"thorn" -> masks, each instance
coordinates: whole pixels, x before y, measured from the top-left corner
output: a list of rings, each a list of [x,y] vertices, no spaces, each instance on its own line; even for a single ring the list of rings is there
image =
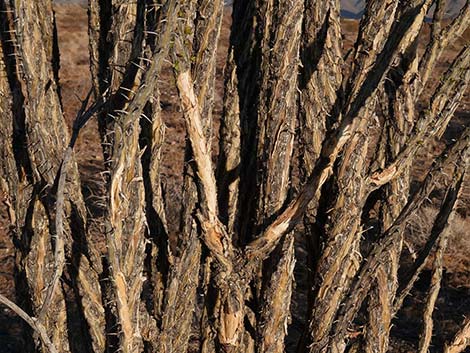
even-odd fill
[[[148,118],[146,114],[142,113],[141,112],[141,116],[146,119],[149,123],[152,123],[152,121],[149,117]]]
[[[127,91],[128,92],[133,92],[131,93],[136,94],[133,90],[126,88],[128,87],[121,86],[120,89],[123,90]]]
[[[140,60],[145,61],[149,63],[152,63],[152,60],[149,59],[144,57],[139,57]]]
[[[141,66],[133,61],[132,60],[132,64],[141,69],[141,70],[145,70],[145,68]]]
[[[145,34],[149,34],[157,36],[159,34],[157,32],[151,31],[144,31]]]

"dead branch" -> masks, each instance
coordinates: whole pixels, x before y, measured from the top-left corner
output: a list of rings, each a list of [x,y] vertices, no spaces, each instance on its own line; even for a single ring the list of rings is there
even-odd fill
[[[204,196],[203,196],[205,212],[208,221],[212,223],[216,222],[218,216],[217,195],[215,177],[207,141],[204,134],[199,105],[194,90],[194,85],[189,71],[185,71],[177,74],[177,85],[180,93],[182,105],[188,132],[193,150],[194,156],[197,166],[197,173],[202,185]]]

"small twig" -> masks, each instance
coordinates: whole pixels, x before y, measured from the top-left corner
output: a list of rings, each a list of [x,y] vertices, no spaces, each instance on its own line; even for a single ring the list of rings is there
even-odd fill
[[[6,306],[24,320],[34,331],[38,333],[41,340],[50,353],[58,353],[58,352],[54,345],[47,334],[46,329],[42,323],[37,319],[29,315],[17,305],[2,295],[0,293],[0,302]]]

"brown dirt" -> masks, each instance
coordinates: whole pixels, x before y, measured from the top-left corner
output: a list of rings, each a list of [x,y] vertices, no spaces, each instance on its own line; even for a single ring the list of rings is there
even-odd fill
[[[443,340],[455,331],[463,313],[470,314],[470,263],[468,259],[470,252],[470,241],[467,236],[470,229],[469,207],[470,203],[470,180],[466,181],[466,196],[460,206],[461,215],[452,227],[452,237],[445,259],[446,274],[443,288],[440,295],[436,317],[437,344],[442,345]],[[80,105],[80,97],[84,97],[91,86],[88,65],[87,13],[84,7],[77,5],[59,5],[56,9],[61,57],[61,67],[60,76],[65,117],[70,126]],[[160,88],[164,119],[166,126],[166,141],[163,152],[162,178],[167,202],[167,211],[171,231],[176,232],[179,215],[185,135],[184,122],[181,115],[174,87],[171,70],[167,67],[162,76]],[[76,154],[82,180],[83,188],[90,214],[99,218],[101,210],[98,202],[103,192],[103,184],[102,180],[103,162],[96,121],[92,120],[81,132],[76,149]],[[9,235],[9,223],[4,202],[0,202],[0,292],[14,299],[13,277],[14,263],[13,245]],[[423,291],[418,289],[408,301],[408,309],[403,311],[400,315],[392,351],[405,351],[402,347],[412,347],[417,340],[416,336]],[[18,320],[5,309],[0,307],[0,352],[14,352],[22,345],[17,340]],[[217,60],[217,79],[215,115],[220,115],[222,110],[223,82],[223,71],[230,29],[230,17],[226,16],[223,27],[220,48]],[[410,233],[413,238],[411,242],[419,249],[421,238],[428,228],[434,213],[433,203],[430,203],[416,218]],[[470,125],[470,92],[467,93],[454,121],[445,138],[450,139],[464,126]],[[414,178],[420,179],[429,165],[430,156],[438,154],[442,150],[443,142],[437,141],[420,152],[414,171]],[[342,22],[345,29],[345,51],[353,45],[357,29],[357,21],[346,20]],[[436,79],[448,65],[456,54],[455,46],[445,54],[435,73]],[[465,38],[456,39],[456,45],[469,40],[470,33],[466,33]],[[217,133],[214,133],[213,147],[218,145]],[[425,275],[420,282],[424,289],[427,284]],[[301,307],[303,303],[296,303],[295,306]],[[217,121],[213,130],[217,132]],[[0,200],[4,200],[1,192]],[[302,259],[298,263],[302,267]],[[298,324],[294,317],[294,325]]]

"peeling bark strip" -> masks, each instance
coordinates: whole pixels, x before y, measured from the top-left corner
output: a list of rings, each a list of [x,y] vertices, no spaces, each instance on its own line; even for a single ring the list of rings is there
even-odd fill
[[[186,122],[189,135],[191,140],[194,157],[197,165],[197,173],[202,185],[202,196],[204,204],[204,212],[208,222],[214,223],[218,214],[217,197],[215,178],[212,166],[211,157],[207,141],[204,134],[199,105],[194,90],[193,81],[188,70],[177,75],[177,84],[181,97],[185,116],[187,117]]]
[[[187,141],[185,146],[184,165],[183,170],[184,176],[182,190],[182,205],[180,225],[182,236],[178,238],[178,243],[184,244],[189,239],[197,237],[197,233],[192,232],[196,206],[198,199],[197,187],[194,182],[196,173],[192,155],[190,141]],[[178,26],[175,35],[175,39],[176,43],[180,43],[184,49],[183,58],[178,58],[174,65],[180,70],[186,69],[191,73],[191,66],[197,64],[191,61],[191,56],[194,60],[195,55],[194,48],[195,17],[196,15],[197,0],[191,0],[184,3],[178,15]],[[210,127],[211,121],[204,121],[205,124]]]
[[[232,260],[234,255],[233,250],[223,226],[220,222],[218,218],[217,196],[214,172],[212,168],[212,164],[207,141],[203,130],[198,102],[195,95],[193,82],[188,71],[184,71],[180,73],[176,73],[177,79],[177,86],[179,91],[188,133],[190,140],[196,166],[196,173],[198,177],[201,203],[201,211],[200,220],[205,243],[222,268],[226,275],[230,275],[233,270]]]

